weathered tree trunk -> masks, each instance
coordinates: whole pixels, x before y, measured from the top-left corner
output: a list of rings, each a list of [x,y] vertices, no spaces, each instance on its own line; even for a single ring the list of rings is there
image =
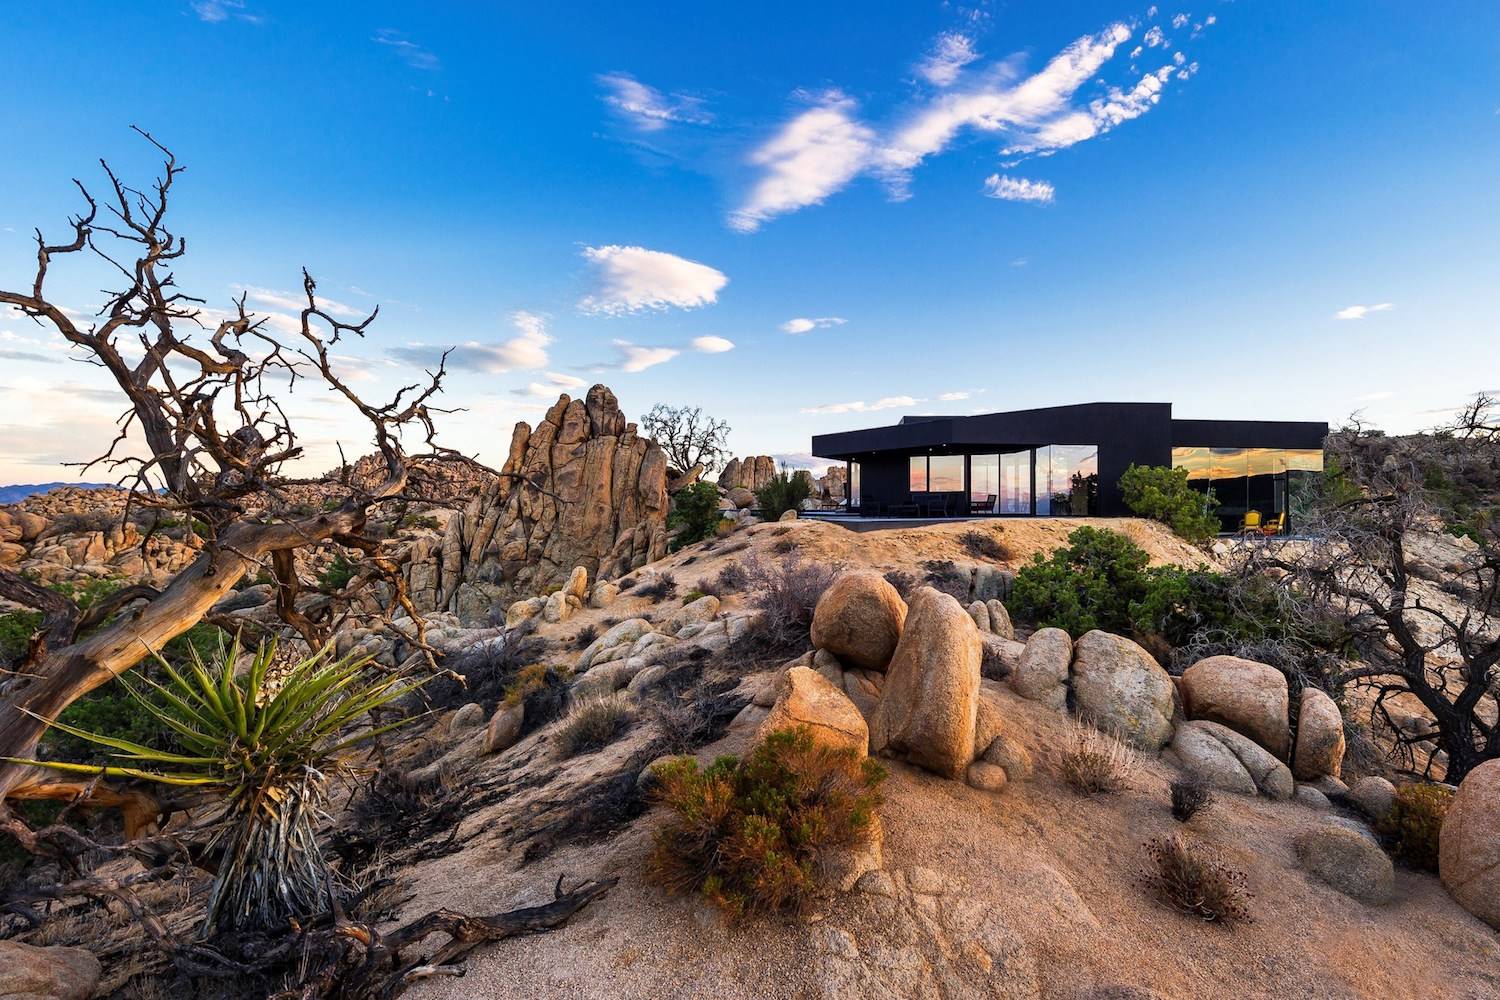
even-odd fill
[[[12,688],[0,702],[0,801],[25,778],[29,768],[3,759],[32,757],[47,724],[77,699],[127,671],[202,620],[216,602],[269,553],[310,545],[337,535],[354,533],[362,528],[366,513],[363,507],[333,512],[293,523],[238,525],[227,532],[218,544],[177,575],[158,597],[86,639],[49,651],[25,670],[31,677]]]

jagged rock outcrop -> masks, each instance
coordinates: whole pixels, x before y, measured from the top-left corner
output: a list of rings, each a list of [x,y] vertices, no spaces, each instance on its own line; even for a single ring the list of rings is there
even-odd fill
[[[731,459],[718,478],[718,485],[730,490],[741,487],[751,490],[757,490],[771,480],[776,474],[776,462],[771,456],[762,455]]]
[[[534,429],[524,422],[516,423],[501,477],[493,478],[457,516],[449,519],[442,536],[414,549],[406,571],[417,607],[452,610],[464,621],[477,621],[514,598],[538,595],[549,586],[564,583],[577,566],[593,580],[619,576],[666,554],[667,462],[663,451],[627,421],[611,390],[595,384],[581,400],[562,394]]]

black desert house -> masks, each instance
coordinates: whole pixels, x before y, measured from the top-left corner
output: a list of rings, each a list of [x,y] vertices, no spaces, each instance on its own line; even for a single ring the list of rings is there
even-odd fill
[[[1194,487],[1215,492],[1226,531],[1266,525],[1284,532],[1289,499],[1299,481],[1322,472],[1327,423],[1247,420],[1174,420],[1171,404],[1102,402],[966,416],[906,416],[894,425],[813,436],[812,454],[847,464],[848,511],[870,517],[927,517],[1128,515],[1118,481],[1130,465],[1184,466]]]

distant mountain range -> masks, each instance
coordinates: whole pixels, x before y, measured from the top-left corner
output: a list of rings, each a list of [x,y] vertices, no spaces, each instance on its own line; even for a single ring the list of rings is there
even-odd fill
[[[52,490],[64,487],[72,486],[88,489],[110,488],[112,484],[106,484],[82,482],[52,482],[43,484],[23,484],[0,486],[0,504],[16,503],[34,495],[44,494]]]

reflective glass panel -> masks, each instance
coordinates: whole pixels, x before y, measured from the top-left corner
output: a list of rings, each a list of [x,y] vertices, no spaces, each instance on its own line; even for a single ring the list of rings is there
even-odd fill
[[[849,486],[849,498],[850,506],[856,507],[860,505],[860,462],[851,462],[848,478]]]
[[[1011,514],[1031,514],[1031,451],[1000,455],[1000,489],[999,512]]]
[[[1043,497],[1046,501],[1047,513],[1062,516],[1082,516],[1098,513],[1098,447],[1091,445],[1053,445],[1038,451],[1038,513],[1043,513]],[[1045,452],[1046,486],[1042,486],[1043,451]]]
[[[976,510],[981,509],[992,513],[997,512],[1000,489],[1000,456],[996,454],[970,456],[970,499]]]
[[[909,490],[914,493],[924,493],[928,491],[927,456],[911,456],[909,470]]]
[[[929,458],[929,492],[951,492],[962,493],[964,486],[964,455],[934,455]]]

